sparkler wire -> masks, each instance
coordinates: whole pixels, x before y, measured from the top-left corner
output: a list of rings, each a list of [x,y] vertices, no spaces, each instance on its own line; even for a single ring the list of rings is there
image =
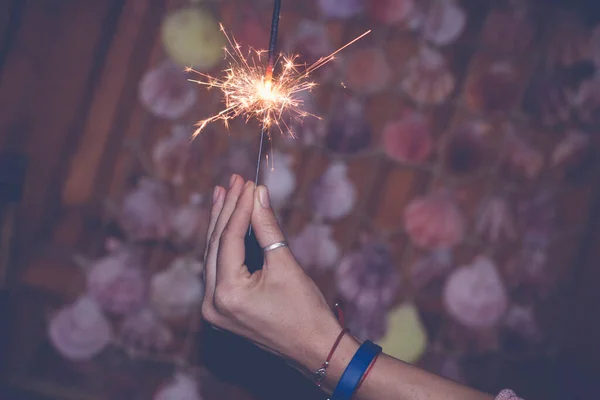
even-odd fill
[[[281,4],[281,0],[275,0],[274,3],[273,13],[271,23],[271,28],[268,52],[268,62],[266,72],[266,78],[269,82],[272,78],[273,71],[276,58],[276,47],[279,25]],[[255,178],[255,186],[258,185],[259,178],[263,144],[265,135],[267,132],[268,127],[263,122],[262,126],[259,144]],[[252,231],[252,226],[249,227],[248,235],[251,235]]]

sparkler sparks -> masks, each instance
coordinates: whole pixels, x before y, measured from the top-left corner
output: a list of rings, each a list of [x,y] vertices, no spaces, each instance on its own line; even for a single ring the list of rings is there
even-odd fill
[[[302,110],[303,101],[297,94],[314,89],[318,85],[311,80],[311,73],[334,60],[338,53],[370,33],[370,30],[361,35],[329,55],[321,58],[312,65],[297,64],[298,55],[290,56],[280,55],[265,66],[263,59],[267,51],[250,49],[247,56],[242,53],[241,47],[225,30],[221,23],[221,30],[227,39],[229,46],[225,48],[225,54],[229,62],[222,78],[214,77],[189,68],[185,71],[199,74],[204,80],[189,80],[201,85],[222,90],[225,108],[218,113],[197,123],[194,138],[210,123],[221,121],[229,128],[229,121],[239,116],[248,121],[256,118],[268,133],[271,127],[276,127],[281,133],[294,137],[289,122],[295,119],[299,121],[306,117],[321,118]],[[272,71],[276,65],[280,65],[281,71],[275,76]]]

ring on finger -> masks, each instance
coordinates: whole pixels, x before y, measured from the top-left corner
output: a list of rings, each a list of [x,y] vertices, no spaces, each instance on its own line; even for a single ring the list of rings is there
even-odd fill
[[[265,253],[282,247],[287,247],[288,245],[289,244],[285,241],[280,241],[282,242],[277,242],[263,248],[263,252]]]

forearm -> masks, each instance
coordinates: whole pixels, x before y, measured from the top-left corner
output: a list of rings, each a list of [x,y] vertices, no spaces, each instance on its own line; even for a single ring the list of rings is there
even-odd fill
[[[493,397],[449,380],[435,375],[383,354],[377,360],[371,371],[354,397],[357,400],[399,400],[418,400],[422,399],[435,400],[491,400]],[[359,346],[359,342],[350,335],[346,335],[340,343],[331,360],[323,386],[327,392],[331,393]],[[310,350],[304,351],[304,359],[300,362],[311,371],[316,371],[324,360],[329,350],[325,343],[334,341],[339,330],[335,330],[326,336],[328,340],[319,340],[317,345],[312,345]]]

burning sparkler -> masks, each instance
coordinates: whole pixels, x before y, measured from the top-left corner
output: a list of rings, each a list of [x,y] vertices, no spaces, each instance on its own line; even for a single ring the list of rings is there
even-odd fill
[[[334,52],[309,66],[302,65],[297,63],[298,56],[275,55],[275,40],[277,33],[280,0],[277,0],[275,6],[271,36],[271,44],[268,51],[251,49],[246,57],[242,52],[240,45],[227,33],[221,24],[221,30],[227,39],[229,46],[225,48],[226,57],[230,60],[229,66],[224,71],[224,77],[218,78],[188,68],[187,72],[194,72],[202,76],[206,80],[189,80],[211,88],[219,89],[223,92],[225,108],[215,115],[198,122],[193,137],[197,136],[210,123],[221,121],[228,127],[229,121],[237,117],[243,117],[248,121],[254,118],[261,123],[264,131],[268,134],[270,128],[275,127],[283,134],[295,136],[286,120],[295,119],[299,121],[306,117],[320,118],[301,109],[303,100],[297,94],[314,89],[318,85],[311,80],[311,73],[332,61],[339,52],[370,33],[368,31]],[[276,65],[281,65],[281,72],[277,75],[272,74]],[[268,52],[268,61],[265,66],[263,59]]]
[[[320,118],[303,110],[299,93],[312,90],[317,84],[311,80],[311,73],[332,61],[339,52],[370,33],[370,30],[366,32],[331,54],[318,60],[310,66],[296,64],[297,56],[276,55],[276,45],[279,23],[281,0],[275,0],[271,28],[269,50],[263,51],[250,49],[246,57],[242,52],[241,47],[234,38],[227,34],[221,23],[220,27],[227,40],[229,46],[225,46],[225,54],[229,61],[229,65],[224,71],[224,77],[218,78],[188,68],[186,72],[194,72],[202,76],[205,80],[189,80],[202,85],[221,90],[224,97],[224,109],[212,116],[197,123],[192,137],[196,137],[208,124],[221,120],[227,128],[231,119],[242,116],[247,122],[252,119],[258,120],[262,125],[256,170],[255,184],[258,184],[264,136],[270,134],[270,128],[274,126],[283,134],[295,137],[286,118],[300,120],[306,117]],[[247,238],[252,241],[246,243],[246,264],[251,271],[262,268],[262,251],[252,234],[251,226]],[[279,75],[274,75],[274,69],[279,64],[281,68]],[[261,59],[267,54],[266,66]]]

